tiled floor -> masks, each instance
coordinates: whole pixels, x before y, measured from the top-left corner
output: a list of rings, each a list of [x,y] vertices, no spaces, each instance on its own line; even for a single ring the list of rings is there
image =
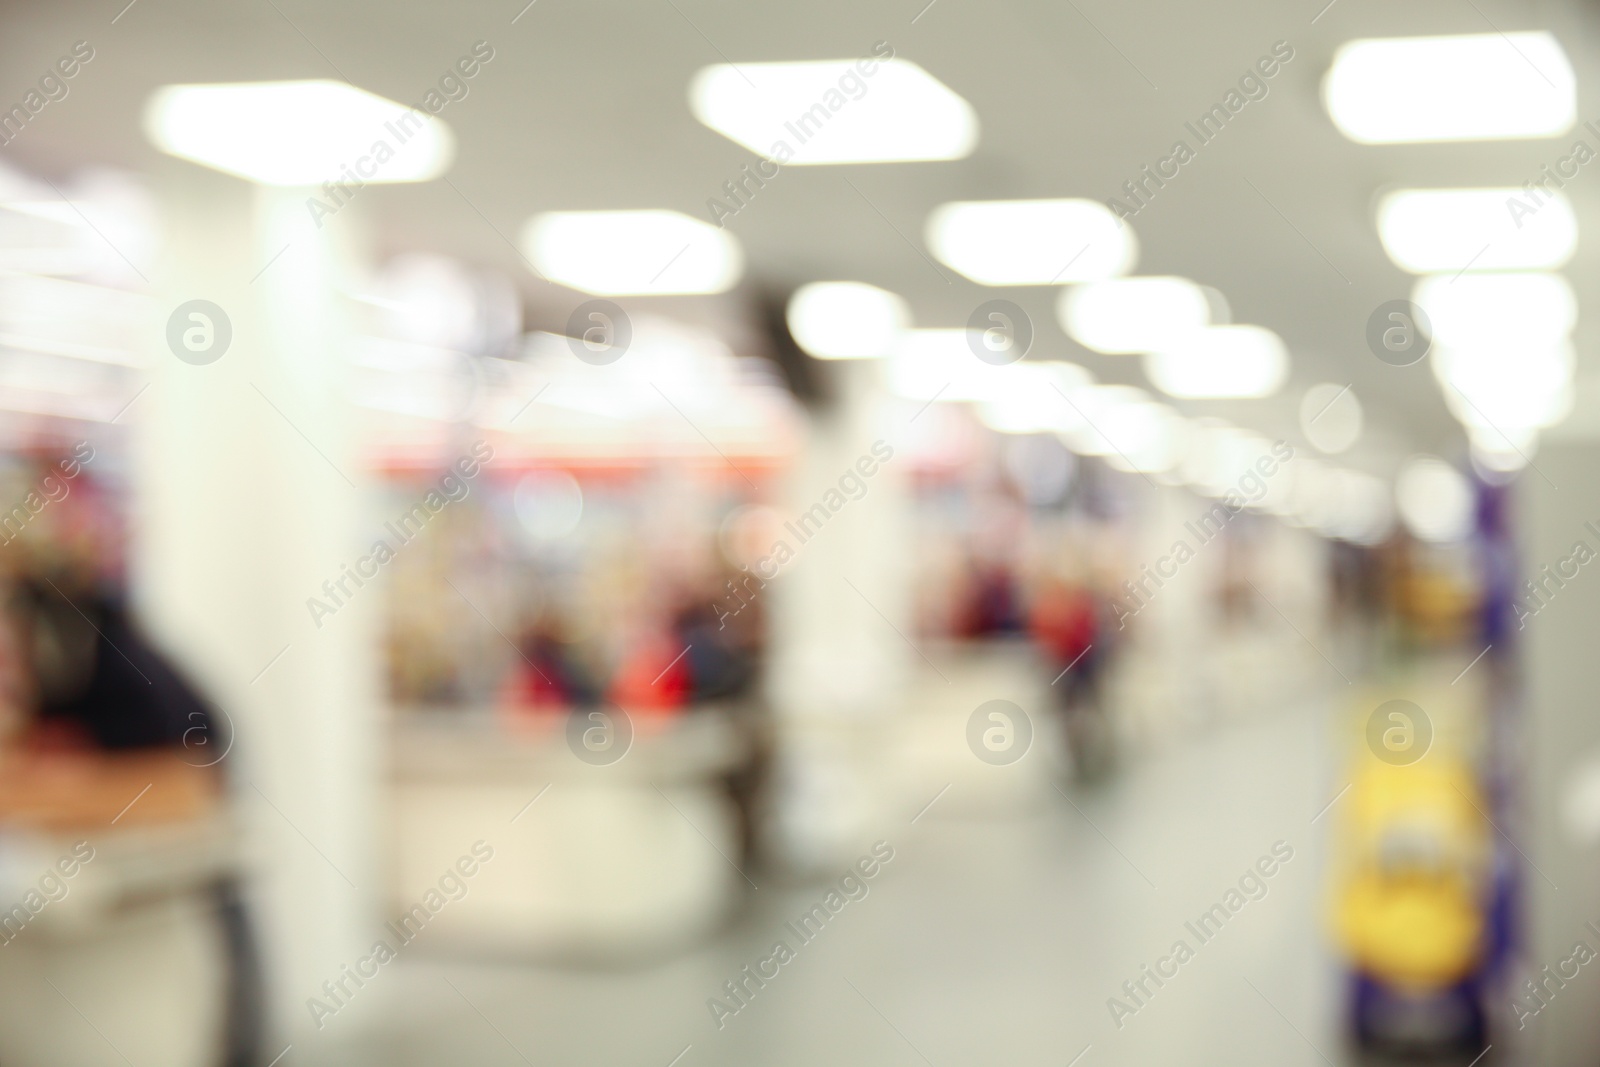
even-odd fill
[[[1325,708],[1305,708],[1229,727],[1136,766],[1099,792],[1062,794],[1045,814],[1019,821],[941,821],[935,811],[891,837],[896,854],[862,899],[849,903],[719,1030],[706,1003],[743,967],[767,956],[776,938],[799,944],[784,926],[821,899],[825,886],[762,887],[736,926],[698,951],[637,969],[573,970],[406,959],[371,1004],[371,1036],[351,1044],[329,1029],[326,1043],[290,1053],[300,1063],[445,1064],[634,1064],[651,1067],[727,1064],[1039,1064],[1309,1065],[1343,1061],[1337,1026],[1338,973],[1324,946],[1324,839],[1332,818],[1310,819],[1339,791],[1338,768],[1327,754]],[[1281,840],[1294,856],[1265,881],[1267,894],[1248,903],[1204,943],[1188,928]],[[1160,988],[1145,978],[1144,1007],[1115,1021],[1107,1001],[1136,979],[1182,939],[1194,952]]]

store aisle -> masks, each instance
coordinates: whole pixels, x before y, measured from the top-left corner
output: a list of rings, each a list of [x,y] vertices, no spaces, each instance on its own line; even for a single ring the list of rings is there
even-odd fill
[[[644,969],[582,971],[460,964],[423,957],[423,944],[363,992],[360,1008],[378,1035],[358,1052],[340,1039],[361,1021],[353,1012],[326,1021],[324,1046],[295,1049],[295,1062],[411,1064],[807,1064],[1149,1064],[1320,1064],[1345,1058],[1334,1033],[1339,978],[1325,947],[1324,839],[1332,817],[1310,821],[1342,788],[1329,748],[1328,712],[1344,687],[1327,701],[1232,725],[1146,761],[1100,792],[1059,794],[1047,812],[1017,821],[941,821],[938,806],[886,837],[894,858],[805,944],[785,927],[824,899],[827,885],[786,888],[764,884],[735,928],[699,951]],[[714,996],[735,1007],[722,985],[770,955],[777,938],[799,947],[719,1028],[706,1004]],[[1233,891],[1246,901],[1219,929],[1199,922]],[[1177,972],[1157,986],[1143,965]],[[1180,939],[1193,953],[1181,961],[1171,954]],[[1128,1008],[1113,1019],[1113,995]]]

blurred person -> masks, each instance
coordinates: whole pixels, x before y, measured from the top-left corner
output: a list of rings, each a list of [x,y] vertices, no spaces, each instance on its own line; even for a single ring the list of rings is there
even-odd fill
[[[736,599],[738,610],[728,610],[729,598],[718,593],[749,576],[727,564],[720,585],[710,579],[698,596],[688,596],[674,618],[674,632],[687,650],[684,657],[688,665],[689,697],[693,708],[716,704],[724,711],[739,739],[742,759],[722,777],[723,784],[739,815],[740,853],[744,858],[754,855],[759,842],[757,806],[767,785],[774,741],[770,724],[754,691],[760,670],[765,618],[759,589],[752,590],[750,600]]]
[[[207,707],[137,633],[122,606],[112,598],[74,586],[66,576],[25,578],[15,583],[8,608],[16,653],[7,659],[18,675],[9,688],[17,699],[12,735],[0,757],[0,818],[17,819],[55,830],[112,818],[127,801],[129,783],[154,782],[146,804],[125,816],[130,824],[188,817],[206,810],[216,800],[216,774],[189,765],[180,755],[188,731],[210,732],[211,718]]]
[[[499,699],[502,706],[513,710],[562,711],[595,703],[599,698],[599,689],[577,656],[560,619],[552,610],[544,610],[524,627],[518,637],[517,648],[520,654],[502,688]]]
[[[672,627],[658,620],[643,621],[624,645],[623,653],[607,691],[607,698],[629,712],[664,713],[681,711],[692,699],[692,684],[689,665],[685,662],[689,650],[680,644]]]
[[[213,708],[141,633],[119,597],[107,591],[91,565],[60,558],[49,562],[12,555],[17,572],[0,578],[5,594],[0,620],[0,691],[6,704],[4,737],[0,737],[0,830],[16,829],[54,835],[93,833],[100,841],[114,822],[119,831],[179,824],[217,813],[223,804],[222,773],[206,749],[206,766],[185,754],[215,740]],[[236,879],[223,875],[206,893],[216,912],[215,930],[228,979],[218,1063],[238,1067],[260,1064],[262,1023],[259,961]]]
[[[1027,511],[1010,490],[972,491],[967,498],[973,515],[966,545],[966,566],[969,577],[965,584],[963,602],[958,612],[957,637],[974,640],[1022,634],[1026,627],[1026,615],[1019,578],[1019,569],[1030,530]]]
[[[1112,732],[1102,693],[1103,668],[1108,657],[1108,631],[1102,625],[1102,606],[1085,585],[1048,577],[1031,605],[1028,622],[1030,634],[1047,657],[1073,764],[1079,776],[1089,781],[1108,771],[1112,756]]]
[[[964,589],[965,599],[959,612],[957,634],[967,639],[979,639],[1018,632],[1022,623],[1022,612],[1013,571],[1004,561],[976,559],[970,563],[970,578]]]
[[[759,653],[759,635],[763,621],[759,589],[748,602],[739,598],[737,611],[726,610],[727,597],[718,597],[713,586],[697,595],[687,596],[675,614],[673,628],[676,638],[687,651],[690,700],[697,704],[737,698],[746,694],[756,679]],[[730,569],[725,584],[730,586],[744,575]]]

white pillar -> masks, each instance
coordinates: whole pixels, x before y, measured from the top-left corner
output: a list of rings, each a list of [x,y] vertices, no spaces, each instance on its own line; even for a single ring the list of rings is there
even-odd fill
[[[778,508],[792,520],[782,534],[796,555],[767,590],[771,637],[770,693],[781,736],[777,805],[779,845],[800,866],[825,866],[854,859],[863,838],[880,826],[892,796],[884,779],[882,746],[889,717],[899,709],[916,656],[911,608],[907,451],[876,361],[849,362],[828,365],[836,391],[834,406],[814,416]],[[843,501],[819,528],[800,525],[817,506]],[[866,485],[865,495],[852,500],[840,482],[849,473]]]
[[[1519,481],[1518,535],[1521,541],[1522,578],[1537,578],[1544,567],[1578,572],[1560,588],[1547,581],[1544,606],[1516,634],[1523,642],[1522,666],[1526,677],[1527,706],[1514,735],[1527,738],[1525,765],[1517,781],[1525,801],[1500,823],[1536,868],[1521,870],[1524,898],[1531,911],[1524,961],[1533,973],[1546,966],[1555,974],[1580,941],[1600,952],[1600,940],[1586,923],[1600,918],[1600,781],[1600,717],[1595,714],[1594,640],[1600,629],[1600,564],[1573,561],[1576,542],[1600,552],[1600,540],[1586,524],[1600,525],[1600,443],[1592,440],[1547,440]],[[1600,1041],[1600,984],[1592,973],[1600,964],[1592,962],[1555,994],[1517,1037],[1531,1046],[1528,1062],[1561,1067],[1592,1063]],[[1512,1018],[1507,1005],[1495,1005],[1503,1021]]]
[[[160,319],[151,353],[151,385],[125,417],[136,423],[133,574],[138,601],[157,636],[220,706],[237,730],[237,746],[226,762],[242,816],[275,1021],[285,1041],[304,1034],[312,1020],[305,1001],[371,942],[379,891],[373,807],[380,739],[375,662],[378,589],[361,590],[334,616],[315,626],[306,602],[371,540],[362,526],[365,485],[344,380],[349,325],[346,319],[360,221],[353,209],[317,229],[309,224],[304,191],[265,189],[176,162],[165,165],[160,189],[167,254],[157,285]],[[210,300],[224,311],[233,333],[227,351],[206,366],[180,360],[165,341],[167,316],[192,299]]]
[[[1141,499],[1130,534],[1136,554],[1131,561],[1132,578],[1137,585],[1147,576],[1151,597],[1130,625],[1139,653],[1136,675],[1142,678],[1134,711],[1141,742],[1164,748],[1206,714],[1204,695],[1194,683],[1200,669],[1196,635],[1206,633],[1198,618],[1205,608],[1208,558],[1224,551],[1221,543],[1202,544],[1186,526],[1203,508],[1188,492],[1151,483],[1145,475],[1129,474],[1130,488]]]

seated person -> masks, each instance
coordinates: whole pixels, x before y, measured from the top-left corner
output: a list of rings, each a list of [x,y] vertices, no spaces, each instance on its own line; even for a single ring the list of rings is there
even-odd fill
[[[223,801],[221,760],[233,737],[215,735],[212,709],[141,634],[119,599],[98,589],[90,578],[23,558],[21,574],[0,575],[0,830],[9,824],[64,835],[91,832],[96,840],[133,826],[180,822],[219,811]],[[229,969],[223,1063],[233,1067],[261,1064],[262,993],[259,963],[236,878],[223,875],[211,892]]]
[[[88,588],[63,573],[25,576],[13,583],[4,616],[1,661],[8,669],[11,734],[0,749],[0,820],[66,832],[83,825],[130,825],[193,817],[209,811],[218,800],[220,774],[186,749],[213,741],[211,713],[202,699],[137,632],[123,607],[115,599]],[[148,784],[149,788],[131,808],[127,806]]]

